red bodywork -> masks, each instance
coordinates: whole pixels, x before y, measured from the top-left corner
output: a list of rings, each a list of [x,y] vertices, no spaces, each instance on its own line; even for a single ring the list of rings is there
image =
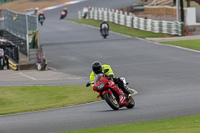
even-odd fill
[[[94,87],[94,91],[96,91],[100,94],[97,97],[97,98],[102,97],[103,99],[103,94],[108,93],[113,94],[111,93],[115,93],[115,97],[117,95],[116,99],[119,99],[117,100],[120,107],[126,106],[130,103],[126,101],[126,97],[123,91],[115,84],[113,79],[111,78],[107,79],[109,78],[106,78],[103,74],[99,74],[95,76]],[[102,83],[104,82],[104,87],[100,89],[98,89],[98,86]]]

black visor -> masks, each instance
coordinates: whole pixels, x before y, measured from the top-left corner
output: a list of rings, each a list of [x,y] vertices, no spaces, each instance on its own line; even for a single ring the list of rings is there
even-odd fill
[[[97,74],[102,73],[102,69],[101,66],[96,66],[98,67],[93,67],[93,70],[95,74]]]

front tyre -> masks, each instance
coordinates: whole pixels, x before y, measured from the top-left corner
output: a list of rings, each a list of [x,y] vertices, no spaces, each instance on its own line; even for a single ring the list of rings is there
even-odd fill
[[[129,108],[129,109],[134,107],[135,106],[135,102],[133,98],[132,97],[131,95],[129,98],[129,104],[125,107]]]
[[[105,93],[103,96],[103,97],[110,107],[114,110],[118,110],[119,109],[119,105],[114,95],[109,93]]]

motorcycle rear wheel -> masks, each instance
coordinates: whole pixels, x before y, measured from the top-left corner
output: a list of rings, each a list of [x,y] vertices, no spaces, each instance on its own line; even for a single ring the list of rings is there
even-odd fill
[[[132,97],[131,95],[129,98],[129,104],[125,107],[129,108],[129,109],[134,107],[135,106],[135,102],[133,98]]]
[[[4,68],[4,61],[3,57],[0,57],[0,70],[3,70]]]
[[[119,105],[116,99],[117,98],[113,98],[112,94],[108,93],[105,93],[103,96],[103,97],[110,107],[114,110],[118,110],[119,109]]]

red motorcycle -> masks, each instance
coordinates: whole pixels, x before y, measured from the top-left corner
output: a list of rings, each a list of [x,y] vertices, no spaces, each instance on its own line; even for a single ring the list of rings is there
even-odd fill
[[[96,97],[98,98],[100,97],[107,102],[107,103],[113,110],[117,110],[122,107],[133,108],[135,106],[135,102],[131,95],[127,100],[125,93],[117,86],[112,78],[108,78],[102,73],[96,75],[94,81],[94,91],[96,91],[100,94]],[[86,85],[86,87],[90,86],[92,84],[88,82]],[[103,72],[105,73],[109,71],[109,69],[107,69]]]

